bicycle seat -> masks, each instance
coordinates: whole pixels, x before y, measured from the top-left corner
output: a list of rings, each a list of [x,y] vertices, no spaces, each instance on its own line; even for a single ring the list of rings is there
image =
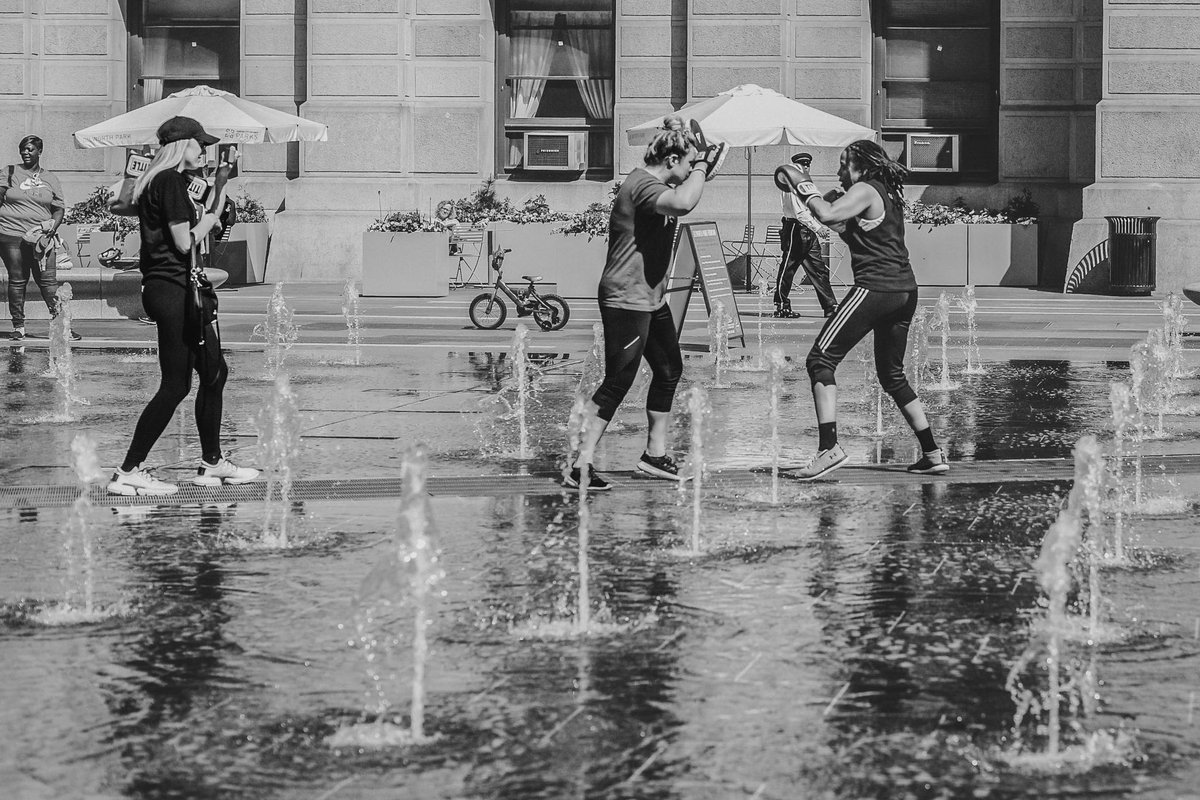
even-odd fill
[[[523,275],[521,279],[533,282],[538,282],[542,280],[542,276],[537,276]]]

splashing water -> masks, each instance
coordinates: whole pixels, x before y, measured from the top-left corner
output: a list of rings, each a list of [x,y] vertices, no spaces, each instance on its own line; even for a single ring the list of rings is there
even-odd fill
[[[978,306],[973,285],[968,285],[962,297],[957,300],[958,304],[966,313],[967,344],[966,351],[966,365],[962,374],[971,375],[979,375],[986,374],[986,369],[983,367],[979,349],[976,313]]]
[[[363,722],[341,728],[325,740],[329,747],[383,748],[418,745],[435,741],[439,736],[425,734],[425,678],[429,653],[428,630],[432,623],[435,603],[445,594],[437,587],[444,577],[428,493],[425,488],[428,465],[427,447],[419,444],[405,453],[401,471],[402,491],[398,524],[391,552],[364,579],[355,598],[357,640],[349,642],[364,649],[371,686],[369,707],[365,709]],[[392,631],[398,616],[410,615],[412,675],[409,725],[406,731],[398,722],[399,718],[389,713],[395,702],[388,684],[388,660],[399,656],[406,634]]]
[[[1124,546],[1124,519],[1128,498],[1128,492],[1123,478],[1124,464],[1131,425],[1136,425],[1136,417],[1132,391],[1129,384],[1114,382],[1110,384],[1110,400],[1112,411],[1114,437],[1112,454],[1109,461],[1111,474],[1115,486],[1112,560],[1118,563],[1125,563],[1127,559]],[[1141,454],[1141,443],[1137,441],[1138,459]]]
[[[603,380],[605,368],[604,361],[604,336],[602,323],[597,322],[592,325],[593,335],[593,341],[581,368],[580,378],[576,391],[576,397],[587,399],[593,395]]]
[[[276,377],[272,393],[267,405],[258,411],[254,419],[254,426],[257,432],[257,454],[267,482],[264,500],[263,543],[269,547],[285,548],[289,546],[288,523],[289,506],[294,467],[298,460],[302,434],[302,422],[297,399],[291,387],[288,375],[283,373]],[[273,526],[276,516],[279,522]]]
[[[1093,436],[1084,436],[1075,446],[1075,481],[1066,504],[1044,537],[1040,555],[1035,564],[1039,583],[1046,596],[1047,617],[1040,629],[1044,649],[1035,641],[1009,672],[1006,685],[1017,707],[1014,717],[1015,751],[1007,755],[1009,763],[1054,770],[1068,764],[1087,766],[1121,759],[1130,746],[1119,734],[1114,737],[1100,730],[1087,736],[1082,743],[1063,748],[1062,705],[1073,711],[1090,707],[1095,692],[1094,669],[1071,664],[1065,657],[1065,644],[1072,627],[1068,612],[1068,601],[1075,582],[1073,564],[1084,540],[1085,518],[1098,512],[1100,487],[1104,468],[1100,447]],[[1020,752],[1023,722],[1033,721],[1038,732],[1046,736],[1045,752],[1029,754]],[[1035,665],[1045,665],[1048,684],[1044,692],[1024,686],[1022,672]]]
[[[92,506],[90,495],[91,484],[104,480],[105,474],[100,465],[95,441],[89,434],[77,434],[71,441],[72,466],[79,482],[80,492],[72,507],[71,514],[63,528],[67,568],[63,584],[63,597],[60,602],[39,609],[30,619],[36,624],[54,626],[94,623],[127,612],[122,604],[103,609],[95,603],[95,570],[94,541],[91,522]]]
[[[584,465],[581,469],[578,490],[578,523],[577,530],[578,542],[577,565],[578,578],[575,632],[579,634],[587,633],[591,625],[590,579],[588,558],[590,515],[588,500],[590,478],[589,469],[594,457],[594,449],[587,438],[587,430],[596,423],[584,397],[577,397],[573,405],[568,426],[570,451],[563,468],[563,477],[567,477],[572,467],[572,455],[579,452],[579,463]]]
[[[359,306],[359,295],[354,277],[346,279],[342,294],[342,312],[347,329],[348,344],[353,350],[353,363],[356,367],[361,365],[362,346],[361,335],[361,316]]]
[[[692,486],[692,511],[691,554],[702,554],[701,521],[701,511],[705,465],[704,453],[705,431],[706,421],[712,410],[707,393],[702,387],[696,386],[687,391],[687,402],[691,423],[691,452],[689,462],[690,475]]]
[[[709,317],[708,326],[710,345],[710,351],[713,355],[714,371],[714,388],[729,388],[730,384],[726,382],[725,375],[728,369],[731,358],[729,350],[729,330],[732,323],[732,319],[725,307],[724,303],[717,301]]]
[[[70,283],[64,283],[57,290],[57,314],[51,322],[49,333],[49,366],[44,376],[54,378],[56,382],[56,391],[59,403],[59,413],[51,417],[43,417],[43,421],[56,421],[65,422],[74,421],[73,405],[89,405],[88,401],[77,393],[76,386],[77,376],[70,336],[72,328],[72,307],[73,291]]]
[[[770,369],[768,383],[769,413],[771,444],[771,504],[779,504],[779,468],[781,452],[781,444],[779,432],[781,416],[781,398],[783,386],[783,378],[788,366],[786,359],[782,350],[778,348],[772,348],[767,355]]]
[[[768,300],[772,291],[767,281],[763,280],[759,282],[757,289],[757,331],[758,353],[757,360],[760,370],[766,361],[769,367],[770,356],[764,350],[764,330],[763,321],[766,316],[766,311]]]
[[[261,337],[266,341],[264,378],[272,380],[283,370],[288,351],[293,347],[298,338],[298,328],[293,319],[293,312],[288,308],[283,292],[284,283],[278,282],[275,286],[268,305],[266,320],[253,328],[252,336]]]
[[[1168,372],[1173,380],[1188,377],[1190,373],[1185,366],[1183,358],[1183,335],[1189,321],[1183,314],[1183,297],[1171,291],[1161,303],[1164,339],[1169,353],[1167,361]]]
[[[529,455],[527,413],[529,394],[529,379],[527,355],[529,328],[521,321],[516,326],[510,350],[512,369],[512,379],[514,383],[516,400],[514,411],[519,433],[519,441],[518,454],[520,459],[527,459]]]
[[[942,291],[934,309],[934,315],[931,328],[941,332],[941,377],[937,383],[930,384],[928,388],[946,391],[959,388],[959,384],[951,380],[948,359],[948,344],[950,325],[950,298],[948,293]]]

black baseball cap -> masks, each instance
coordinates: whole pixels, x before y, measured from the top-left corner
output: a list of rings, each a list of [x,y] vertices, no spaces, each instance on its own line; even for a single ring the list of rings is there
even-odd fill
[[[800,152],[791,157],[791,162],[797,164],[801,164],[805,166],[811,164],[813,158],[812,154],[805,152]]]
[[[210,146],[218,143],[219,139],[206,132],[201,124],[193,118],[181,116],[175,116],[162,123],[156,132],[160,144],[165,145],[171,142],[189,139],[194,139],[204,146]]]

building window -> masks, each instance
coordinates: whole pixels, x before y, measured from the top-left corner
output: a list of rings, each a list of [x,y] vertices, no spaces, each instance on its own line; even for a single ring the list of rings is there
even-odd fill
[[[876,41],[876,95],[875,122],[891,155],[905,160],[908,134],[951,134],[959,136],[958,171],[954,173],[917,173],[928,182],[996,179],[999,93],[999,6],[991,0],[890,0],[873,4]]]
[[[614,87],[614,17],[612,0],[508,0],[502,13],[498,57],[503,73],[498,114],[503,115],[500,155],[505,171],[555,169],[566,173],[577,172],[582,162],[589,173],[612,173]],[[543,160],[525,152],[526,134],[533,134],[539,143],[557,137],[570,142],[575,154],[565,166],[556,166],[556,159]]]
[[[199,4],[191,0],[144,0],[142,8],[140,81],[143,105],[154,102],[182,89],[203,84],[237,94],[240,90],[240,0],[213,0]]]

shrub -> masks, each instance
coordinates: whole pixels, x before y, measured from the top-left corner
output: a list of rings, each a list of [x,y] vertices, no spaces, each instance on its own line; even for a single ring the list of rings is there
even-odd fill
[[[957,223],[996,224],[1006,223],[1028,225],[1035,223],[1040,209],[1033,199],[1028,188],[1010,198],[1002,211],[997,211],[989,208],[969,209],[962,197],[956,198],[953,205],[929,204],[913,201],[907,202],[905,206],[905,221],[918,225],[937,226]]]
[[[613,205],[620,183],[616,183],[612,188],[608,199],[604,202],[596,202],[591,204],[582,212],[565,215],[567,223],[555,231],[565,235],[587,235],[589,240],[596,237],[607,239],[609,234],[609,224]]]
[[[240,194],[233,198],[236,212],[236,222],[267,222],[266,210],[260,201],[255,198],[251,197],[243,189]]]
[[[397,233],[428,232],[442,232],[452,229],[454,225],[438,219],[430,219],[421,215],[418,210],[392,212],[381,218],[376,219],[368,228],[369,231],[377,231]]]
[[[109,211],[108,204],[113,197],[108,187],[100,186],[93,190],[87,198],[69,207],[64,216],[63,223],[71,225],[98,225],[98,230],[116,233],[115,240],[122,244],[130,233],[138,229],[138,221],[136,217],[116,215]]]
[[[528,199],[518,206],[496,194],[494,178],[489,178],[466,198],[441,200],[436,206],[432,218],[422,216],[419,211],[393,212],[374,221],[367,230],[393,232],[440,232],[454,229],[459,226],[482,227],[491,222],[512,222],[518,224],[554,222],[568,220],[571,215],[551,209],[544,193]]]

